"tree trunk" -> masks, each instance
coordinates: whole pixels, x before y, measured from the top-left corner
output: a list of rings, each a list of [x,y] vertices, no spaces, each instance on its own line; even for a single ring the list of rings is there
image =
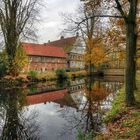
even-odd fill
[[[134,91],[136,87],[136,82],[135,78],[136,74],[136,63],[135,59],[136,55],[136,46],[137,42],[136,44],[137,39],[136,26],[136,22],[137,6],[137,2],[139,1],[135,0],[132,0],[134,1],[130,1],[130,6],[129,13],[125,21],[126,25],[127,32],[126,37],[126,67],[125,84],[126,100],[126,104],[129,106],[134,105],[135,101]]]
[[[8,55],[8,74],[12,76],[16,76],[17,74],[16,65],[15,60],[16,50],[17,44],[15,43],[8,43],[7,48],[6,46],[6,50]],[[14,38],[13,42],[16,42]]]
[[[136,40],[135,27],[135,23],[131,22],[129,22],[127,23],[127,27],[126,44],[126,63],[125,80],[125,84],[126,100],[126,104],[129,106],[134,105],[135,101],[134,93],[135,85],[135,81],[136,65],[135,59],[136,49]]]

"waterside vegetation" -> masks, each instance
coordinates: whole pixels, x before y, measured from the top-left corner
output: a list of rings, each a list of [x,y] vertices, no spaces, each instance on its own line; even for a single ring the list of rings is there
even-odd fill
[[[107,131],[103,133],[98,135],[96,138],[96,140],[120,140],[118,139],[125,140],[127,139],[132,140],[136,140],[140,139],[140,104],[139,106],[140,100],[140,96],[138,91],[135,91],[135,98],[137,99],[135,105],[132,107],[126,106],[125,101],[125,95],[124,88],[122,88],[118,93],[115,98],[113,102],[111,110],[107,112],[104,119],[104,124],[105,122]]]
[[[0,79],[0,83],[5,83],[9,85],[11,85],[12,82],[13,84],[14,85],[18,85],[26,83],[30,84],[31,83],[40,82],[44,82],[56,80],[70,80],[74,78],[80,78],[85,77],[87,76],[87,72],[85,70],[72,72],[67,72],[63,69],[60,69],[55,72],[46,72],[40,73],[36,71],[30,71],[27,73],[23,73],[16,77],[9,76],[5,76]]]

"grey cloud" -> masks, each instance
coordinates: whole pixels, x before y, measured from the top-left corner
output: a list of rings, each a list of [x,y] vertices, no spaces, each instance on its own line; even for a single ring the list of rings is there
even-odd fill
[[[76,10],[80,3],[80,0],[44,0],[44,5],[47,7],[41,9],[41,19],[42,19],[40,23],[38,24],[37,25],[38,32],[37,33],[39,37],[38,40],[40,42],[46,42],[48,40],[53,40],[58,39],[58,37],[61,31],[58,29],[62,28],[62,18],[60,17],[60,13],[65,13],[72,12],[76,11]]]

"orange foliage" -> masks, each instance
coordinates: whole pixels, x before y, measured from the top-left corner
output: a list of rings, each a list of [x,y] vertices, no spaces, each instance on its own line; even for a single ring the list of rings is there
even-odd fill
[[[106,54],[104,49],[100,47],[96,47],[92,49],[91,57],[92,63],[93,64],[97,66],[98,65],[99,65],[108,60],[108,58]]]
[[[87,65],[91,60],[91,64],[95,64],[93,65],[97,66],[101,64],[107,60],[108,60],[108,58],[105,51],[105,47],[103,46],[105,46],[102,39],[100,38],[94,38],[96,39],[91,39],[89,40],[88,38],[87,42],[87,46],[88,48],[86,53],[85,54],[85,60]]]
[[[117,25],[122,26],[126,23],[125,22],[123,19],[118,19],[117,21]]]
[[[87,97],[90,97],[92,101],[97,101],[95,102],[100,101],[101,101],[105,99],[108,95],[108,92],[106,91],[107,90],[101,87],[100,88],[95,85],[92,87],[92,91],[88,91],[86,92],[87,94],[86,93]]]

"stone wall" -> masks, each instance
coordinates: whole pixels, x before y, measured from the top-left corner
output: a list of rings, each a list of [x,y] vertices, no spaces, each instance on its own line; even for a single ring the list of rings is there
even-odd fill
[[[117,76],[121,76],[125,75],[125,69],[105,69],[107,70],[103,70],[104,75],[108,75]]]

